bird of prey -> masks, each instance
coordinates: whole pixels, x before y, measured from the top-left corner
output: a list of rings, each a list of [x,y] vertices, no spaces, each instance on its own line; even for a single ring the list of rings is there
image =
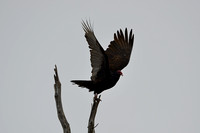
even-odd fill
[[[118,81],[121,75],[123,75],[121,71],[124,67],[126,67],[129,62],[134,40],[134,35],[132,32],[132,28],[128,34],[128,32],[127,27],[124,32],[121,29],[114,34],[114,40],[110,42],[109,47],[105,50],[104,50],[96,38],[91,23],[87,21],[82,21],[82,27],[85,32],[85,37],[89,45],[90,51],[90,57],[92,69],[92,73],[91,80],[72,80],[71,82],[78,85],[80,87],[86,88],[90,91],[94,91],[94,94],[98,94],[104,91],[105,90],[112,88]]]

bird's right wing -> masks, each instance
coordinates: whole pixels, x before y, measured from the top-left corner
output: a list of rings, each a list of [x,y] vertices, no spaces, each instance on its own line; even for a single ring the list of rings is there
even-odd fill
[[[89,59],[91,60],[92,72],[91,80],[95,82],[98,82],[105,78],[109,73],[108,59],[104,51],[104,50],[99,43],[94,34],[94,32],[90,22],[86,21],[87,22],[82,21],[82,25],[83,29],[85,32],[85,37],[89,45],[91,58]]]

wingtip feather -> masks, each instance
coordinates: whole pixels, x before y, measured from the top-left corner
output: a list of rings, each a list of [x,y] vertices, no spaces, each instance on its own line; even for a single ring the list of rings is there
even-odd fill
[[[85,33],[92,32],[93,32],[93,25],[92,25],[90,20],[84,20],[86,21],[82,20],[81,25],[82,23],[82,27],[85,32]]]

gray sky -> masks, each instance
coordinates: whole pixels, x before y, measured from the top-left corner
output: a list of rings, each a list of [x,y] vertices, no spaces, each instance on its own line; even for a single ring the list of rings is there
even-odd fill
[[[0,133],[7,133],[15,132],[26,133],[47,133],[63,132],[57,117],[55,105],[53,83],[54,65],[57,64],[60,78],[62,85],[62,92],[63,104],[66,115],[71,125],[72,133],[76,133],[87,132],[87,126],[93,94],[84,89],[73,86],[70,82],[71,79],[89,79],[91,75],[91,69],[89,57],[89,50],[84,37],[84,33],[81,27],[81,21],[89,18],[93,23],[96,36],[104,48],[107,48],[109,42],[113,40],[113,34],[120,28],[133,28],[135,35],[135,40],[132,55],[129,64],[123,71],[124,76],[119,81],[115,87],[102,93],[102,101],[100,104],[96,119],[96,123],[100,123],[96,129],[97,133],[109,132],[118,133],[200,133],[200,106],[199,102],[200,86],[199,82],[200,76],[200,52],[199,54],[200,44],[199,38],[200,32],[200,14],[199,1],[195,0],[168,0],[164,1],[160,0],[141,0],[137,1],[133,0],[103,0],[99,1],[93,0],[59,0],[55,1],[51,0],[0,0],[0,59],[1,63],[0,68]]]

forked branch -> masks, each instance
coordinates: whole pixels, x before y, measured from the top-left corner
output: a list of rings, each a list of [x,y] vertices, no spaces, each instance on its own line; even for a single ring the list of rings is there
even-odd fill
[[[95,132],[94,128],[97,127],[93,125],[95,125],[95,118],[98,106],[100,101],[101,101],[100,96],[101,98],[101,95],[98,97],[95,95],[93,99],[93,102],[91,111],[88,124],[88,133],[95,133]]]
[[[62,105],[61,94],[61,82],[60,84],[57,68],[56,64],[54,70],[55,71],[54,78],[55,82],[54,86],[55,92],[55,97],[57,112],[57,114],[63,129],[63,133],[71,133],[70,126],[65,116]],[[98,106],[100,101],[101,101],[100,96],[101,98],[101,95],[98,97],[95,95],[93,99],[92,109],[91,109],[88,125],[88,133],[95,133],[95,132],[94,128],[97,127],[93,125],[95,125],[95,118]]]

